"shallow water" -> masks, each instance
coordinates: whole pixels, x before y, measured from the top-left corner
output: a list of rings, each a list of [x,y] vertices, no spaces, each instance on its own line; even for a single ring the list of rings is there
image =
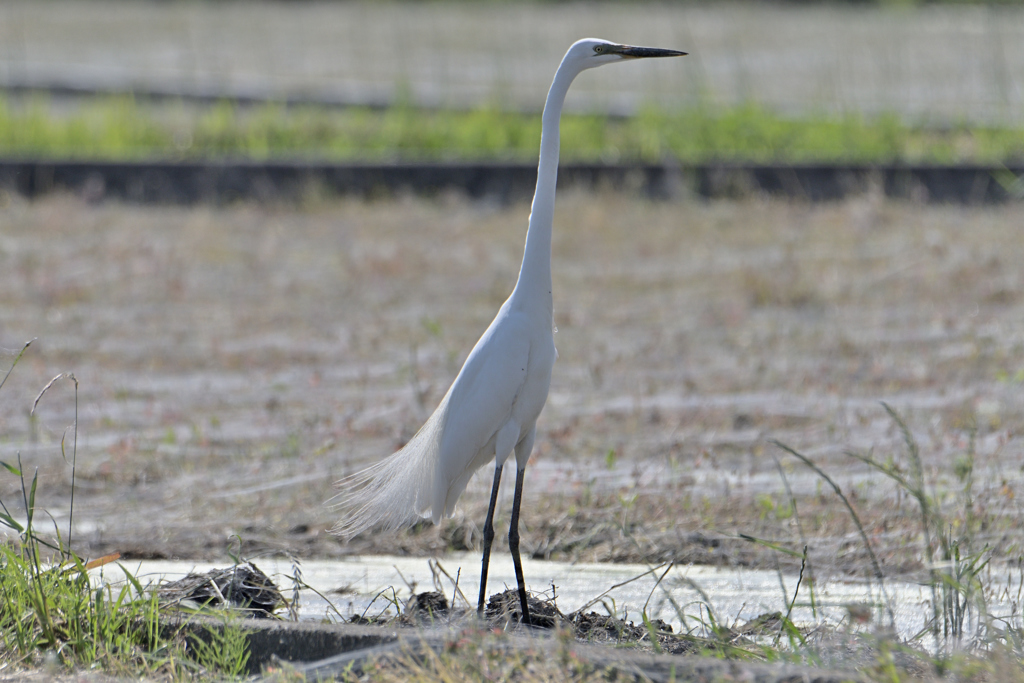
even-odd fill
[[[658,585],[666,566],[652,572],[650,566],[550,562],[523,559],[528,585],[550,597],[554,591],[559,609],[566,614],[582,608],[640,623],[645,606],[649,617],[664,619],[679,633],[684,617],[688,628],[698,628],[708,617],[708,603],[719,624],[736,626],[765,613],[786,612],[786,601],[792,599],[798,576],[767,571],[696,566],[672,567]],[[395,611],[389,599],[407,600],[412,591],[442,590],[451,602],[456,577],[461,592],[474,608],[479,588],[479,555],[471,553],[447,557],[438,564],[453,578],[437,573],[441,580],[436,585],[430,559],[386,556],[367,556],[335,561],[302,561],[301,577],[313,590],[300,590],[300,619],[337,621],[360,613],[370,617]],[[882,604],[878,585],[860,581],[831,579],[819,581],[814,589],[815,609],[811,608],[807,582],[802,585],[791,617],[798,626],[839,625],[849,620],[847,605]],[[912,583],[887,581],[885,591],[900,637],[910,638],[922,629],[930,609],[926,588]],[[175,561],[124,562],[144,583],[180,579],[189,572],[200,573],[226,565]],[[294,566],[286,559],[270,558],[254,561],[290,599]],[[516,585],[511,559],[498,553],[492,560],[487,591],[492,594]],[[888,612],[876,608],[874,622],[888,626]],[[107,572],[106,576],[120,581],[119,572]]]

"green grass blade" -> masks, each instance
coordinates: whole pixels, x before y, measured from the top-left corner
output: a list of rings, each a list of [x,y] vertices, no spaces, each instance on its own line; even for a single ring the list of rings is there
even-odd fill
[[[0,380],[0,388],[2,388],[25,352],[35,339],[32,339],[25,343],[2,380]]]
[[[662,654],[663,650],[658,635],[658,631],[654,626],[646,612],[642,612],[641,614],[643,622],[648,634],[649,639],[656,654]]]
[[[842,493],[841,489],[824,471],[808,458],[794,449],[776,440],[769,440],[770,443],[795,457],[811,469],[829,485],[843,503],[855,524],[868,552],[875,578],[879,581],[880,589],[885,599],[885,606],[888,613],[891,625],[895,627],[895,615],[892,609],[891,603],[886,594],[884,582],[884,576],[867,534],[859,517],[846,496]]]
[[[35,510],[35,500],[38,483],[38,467],[34,472],[26,504],[27,528],[31,529]]]
[[[1,522],[18,533],[20,534],[24,532],[24,527],[22,526],[7,513],[0,513],[0,522]]]
[[[126,578],[140,596],[145,595],[145,589],[134,574],[131,573],[122,563],[118,562],[117,564],[123,572]]]

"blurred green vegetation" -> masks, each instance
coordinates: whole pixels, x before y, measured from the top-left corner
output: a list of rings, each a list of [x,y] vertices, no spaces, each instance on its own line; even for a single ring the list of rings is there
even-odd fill
[[[472,111],[424,110],[403,105],[385,110],[273,105],[239,106],[226,102],[204,107],[142,105],[128,96],[94,98],[69,111],[59,111],[43,98],[16,105],[0,100],[0,156],[11,158],[47,158],[123,160],[160,158],[176,160],[223,158],[347,161],[434,160],[531,160],[536,158],[540,133],[540,115],[516,113],[487,108]],[[806,162],[883,162],[988,163],[1024,160],[1024,128],[910,125],[891,115],[868,118],[858,115],[815,114],[798,117],[781,116],[755,104],[732,108],[698,107],[672,111],[648,107],[632,118],[565,114],[562,125],[562,159],[566,161],[657,161],[669,158],[692,163],[712,160]]]

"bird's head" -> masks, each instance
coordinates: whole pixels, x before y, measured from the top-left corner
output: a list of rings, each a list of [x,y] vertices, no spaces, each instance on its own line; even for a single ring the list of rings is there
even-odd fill
[[[580,70],[591,68],[604,64],[626,60],[643,58],[683,56],[688,53],[675,50],[657,48],[639,47],[614,43],[605,40],[592,38],[584,38],[573,44],[565,56],[565,60],[575,62]]]

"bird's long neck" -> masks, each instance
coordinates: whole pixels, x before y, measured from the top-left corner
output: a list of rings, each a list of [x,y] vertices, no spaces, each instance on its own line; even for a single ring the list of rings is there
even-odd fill
[[[542,128],[537,183],[532,205],[523,260],[518,280],[512,295],[513,304],[529,302],[534,305],[539,301],[544,301],[550,314],[552,307],[551,246],[552,240],[552,229],[560,145],[560,118],[567,90],[579,71],[563,61],[555,75],[546,100],[542,117]]]

